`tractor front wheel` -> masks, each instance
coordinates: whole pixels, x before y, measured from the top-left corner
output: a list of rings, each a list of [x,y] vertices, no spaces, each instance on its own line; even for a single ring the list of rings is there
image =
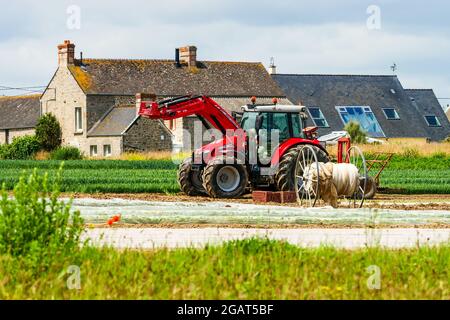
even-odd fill
[[[234,198],[239,197],[245,192],[248,182],[248,174],[246,168],[243,164],[237,164],[234,159],[217,158],[217,159],[210,161],[203,171],[203,187],[210,196],[214,198]]]
[[[201,171],[196,171],[192,169],[192,159],[187,157],[181,164],[178,171],[178,181],[181,191],[190,196],[202,195],[206,193],[205,189],[203,188]]]
[[[275,176],[275,185],[279,191],[295,191],[295,172],[296,162],[298,157],[299,151],[303,145],[299,145],[301,146],[294,147],[288,150],[281,158],[279,164],[278,170]],[[325,163],[329,162],[328,155],[322,150],[317,147],[312,146],[317,156],[318,161]]]

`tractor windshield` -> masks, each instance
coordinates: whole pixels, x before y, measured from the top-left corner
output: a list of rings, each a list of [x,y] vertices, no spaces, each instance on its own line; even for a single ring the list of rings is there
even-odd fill
[[[298,113],[287,113],[265,112],[261,113],[255,112],[247,112],[244,113],[240,122],[241,127],[244,131],[248,131],[256,128],[256,120],[258,115],[262,116],[261,128],[259,129],[264,129],[268,131],[274,130],[278,130],[280,135],[280,140],[283,141],[289,138],[302,138],[304,137],[302,129],[303,129],[302,122]]]
[[[282,142],[290,138],[303,138],[302,123],[300,120],[300,117],[298,113],[276,113],[270,112],[268,113],[260,113],[263,117],[261,128],[267,130],[267,132],[271,132],[273,130],[278,130],[279,134],[280,142]]]

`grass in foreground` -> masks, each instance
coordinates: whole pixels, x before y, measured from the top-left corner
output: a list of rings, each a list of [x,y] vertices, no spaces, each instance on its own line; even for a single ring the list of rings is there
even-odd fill
[[[85,248],[70,257],[56,257],[50,267],[38,273],[29,270],[25,261],[7,256],[0,256],[0,299],[215,299],[450,299],[450,246],[392,250],[378,248],[355,250],[340,250],[331,248],[303,249],[281,242],[254,239],[228,243],[221,246],[198,249],[180,249],[174,250],[160,249],[152,251],[119,251],[112,249]],[[71,274],[65,273],[70,265],[80,266],[81,290],[68,290],[66,283]],[[368,289],[367,282],[373,271],[367,273],[367,267],[377,265],[381,272],[381,289]]]

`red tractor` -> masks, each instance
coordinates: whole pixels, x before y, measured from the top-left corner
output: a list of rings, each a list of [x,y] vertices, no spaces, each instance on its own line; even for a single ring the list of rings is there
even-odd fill
[[[308,145],[307,152],[302,151],[306,158],[310,152],[318,162],[329,162],[329,157],[327,151],[316,138],[316,127],[306,128],[305,124],[307,117],[304,106],[288,105],[278,105],[276,98],[271,105],[256,104],[256,99],[252,97],[252,103],[242,107],[242,112],[232,115],[228,113],[211,98],[204,96],[183,96],[159,101],[141,101],[139,115],[153,119],[171,120],[192,115],[196,115],[207,129],[214,129],[221,134],[216,140],[194,151],[191,157],[185,159],[178,169],[178,180],[182,191],[189,195],[197,195],[206,194],[215,198],[233,198],[241,196],[248,190],[265,188],[282,191],[296,191],[303,182],[298,180],[299,174],[295,172],[301,147]],[[276,132],[276,139],[272,138]]]

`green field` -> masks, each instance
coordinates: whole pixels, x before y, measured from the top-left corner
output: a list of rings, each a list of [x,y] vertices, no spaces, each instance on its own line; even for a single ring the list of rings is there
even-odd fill
[[[100,192],[123,193],[149,193],[154,192],[173,193],[180,192],[176,179],[176,165],[169,160],[128,161],[120,160],[81,160],[79,161],[66,161],[64,167],[62,191],[91,193]],[[398,193],[424,194],[431,193],[450,194],[450,157],[443,156],[407,158],[395,155],[390,165],[383,173],[381,177],[381,187],[391,189]],[[43,171],[48,171],[51,177],[60,165],[60,161],[37,161],[1,160],[0,165],[0,182],[5,182],[7,188],[11,189],[17,181],[22,170],[29,171],[36,167]]]
[[[287,299],[450,299],[450,246],[392,250],[376,248],[349,251],[330,248],[303,249],[285,243],[266,240],[245,240],[225,244],[219,247],[207,247],[203,249],[178,249],[174,250],[160,249],[153,251],[119,251],[111,249],[96,249],[88,247],[73,255],[64,257],[56,257],[50,267],[41,270],[31,269],[19,258],[0,256],[0,299]],[[80,290],[69,290],[66,284],[70,274],[65,272],[70,265],[80,266]],[[366,270],[370,266],[378,266],[380,273],[380,289],[369,288],[366,283],[375,284],[368,279],[375,271]]]
[[[157,192],[172,193],[179,192],[179,189],[176,178],[176,170],[177,166],[168,160],[134,161],[110,160],[100,160],[96,161],[84,160],[76,161],[65,161],[61,191],[68,192],[97,193],[95,192],[128,193],[148,193]],[[49,172],[49,176],[54,176],[62,163],[59,161],[38,161],[2,160],[0,163],[0,182],[5,182],[8,189],[12,189],[18,178],[23,171],[31,172],[36,166],[39,170]]]

